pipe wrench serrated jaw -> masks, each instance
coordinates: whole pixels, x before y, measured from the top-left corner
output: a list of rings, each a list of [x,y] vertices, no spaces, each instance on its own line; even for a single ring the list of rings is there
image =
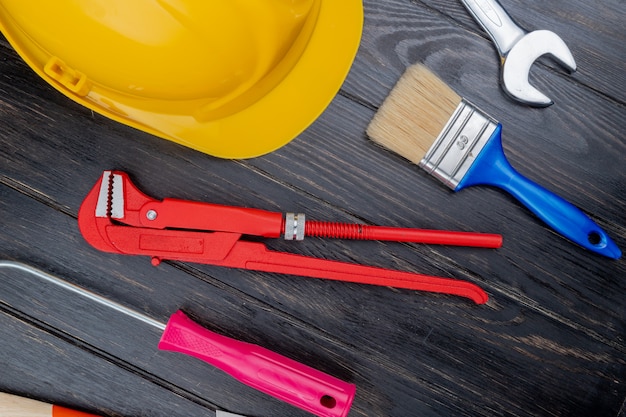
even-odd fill
[[[111,199],[112,181],[112,176],[111,171],[105,171],[88,194],[79,208],[78,221],[80,232],[88,243],[100,250],[108,252],[115,252],[114,248],[111,244],[106,233],[107,226],[113,225],[111,219],[112,205]]]
[[[115,219],[119,219],[124,217],[124,184],[123,177],[119,174],[109,171],[104,171],[100,183],[100,188],[96,205],[95,214],[96,217],[109,217]]]
[[[79,229],[84,237],[92,246],[107,252],[122,253],[111,240],[109,232],[115,225],[114,221],[130,221],[139,215],[132,207],[140,206],[153,200],[138,190],[132,183],[125,172],[117,171],[104,171],[100,178],[85,198],[79,209],[78,218]]]

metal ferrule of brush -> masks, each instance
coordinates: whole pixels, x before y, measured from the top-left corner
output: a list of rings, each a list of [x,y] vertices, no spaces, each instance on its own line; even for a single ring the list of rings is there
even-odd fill
[[[452,189],[456,188],[471,166],[483,147],[495,131],[498,122],[463,98],[460,103],[436,140],[419,164],[424,169]]]

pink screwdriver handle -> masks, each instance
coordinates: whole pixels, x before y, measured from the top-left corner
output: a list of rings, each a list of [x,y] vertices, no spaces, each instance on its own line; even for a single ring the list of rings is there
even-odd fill
[[[177,311],[170,318],[159,343],[159,349],[183,353],[200,359],[224,371],[243,383],[302,409],[321,417],[346,417],[349,411],[356,391],[355,385],[343,381],[259,346],[220,335],[204,328],[190,319],[181,311]]]

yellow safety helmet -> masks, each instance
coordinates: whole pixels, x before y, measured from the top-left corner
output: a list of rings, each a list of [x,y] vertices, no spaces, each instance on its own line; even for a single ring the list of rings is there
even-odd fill
[[[212,155],[227,158],[244,158],[257,156],[273,151],[293,139],[318,117],[336,94],[348,73],[359,45],[363,19],[362,0],[60,0],[50,1],[0,0],[0,29],[15,49],[34,71],[57,89],[80,104],[120,122]]]

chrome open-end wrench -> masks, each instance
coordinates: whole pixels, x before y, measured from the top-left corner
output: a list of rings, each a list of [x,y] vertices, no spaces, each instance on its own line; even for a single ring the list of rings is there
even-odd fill
[[[471,14],[489,35],[495,44],[501,58],[502,70],[501,80],[504,91],[514,99],[526,104],[539,107],[545,107],[554,103],[551,99],[529,84],[528,76],[532,65],[542,55],[549,54],[571,72],[576,71],[576,65],[573,55],[563,40],[553,32],[546,30],[539,30],[528,32],[518,26],[496,0],[461,0]]]

